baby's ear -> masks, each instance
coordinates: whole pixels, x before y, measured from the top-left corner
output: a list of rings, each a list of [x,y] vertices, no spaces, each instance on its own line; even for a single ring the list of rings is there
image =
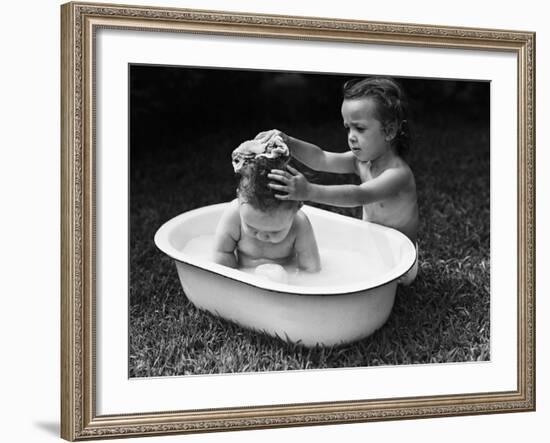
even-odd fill
[[[386,136],[386,140],[388,141],[392,141],[397,135],[398,126],[396,121],[391,121],[393,122],[388,122],[384,127],[384,132]]]

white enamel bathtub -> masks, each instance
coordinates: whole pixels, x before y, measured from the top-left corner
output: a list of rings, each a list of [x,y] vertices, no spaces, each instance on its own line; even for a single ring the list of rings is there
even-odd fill
[[[181,284],[188,299],[198,307],[244,326],[308,346],[341,344],[361,339],[371,334],[385,323],[392,310],[398,279],[412,267],[416,258],[415,247],[406,236],[396,230],[304,205],[303,209],[311,221],[320,248],[363,251],[373,260],[382,271],[362,281],[347,282],[341,281],[331,286],[299,286],[274,282],[211,262],[205,259],[187,254],[181,251],[189,241],[197,236],[213,234],[226,203],[199,208],[182,214],[168,221],[156,232],[155,241],[158,248],[174,259]]]

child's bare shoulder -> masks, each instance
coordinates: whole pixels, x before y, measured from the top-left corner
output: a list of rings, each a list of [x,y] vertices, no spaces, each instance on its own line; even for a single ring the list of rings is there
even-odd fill
[[[392,163],[388,167],[385,171],[392,171],[392,173],[397,175],[403,179],[407,180],[414,179],[414,176],[412,170],[408,164],[401,157],[396,157]]]
[[[413,173],[412,169],[408,163],[403,160],[401,160],[401,165],[400,167],[403,172],[403,173],[411,183],[414,183],[415,181],[414,173]]]
[[[222,219],[231,220],[231,221],[240,220],[239,205],[238,199],[234,199],[228,203],[227,204],[222,215]]]
[[[311,230],[311,224],[305,212],[300,209],[296,213],[294,221],[294,224],[298,232],[303,232],[307,230]]]
[[[235,199],[228,203],[222,215],[218,225],[218,232],[222,232],[230,235],[237,240],[240,236],[240,222],[241,224],[239,209],[239,203],[237,199]]]
[[[238,214],[239,212],[239,202],[237,198],[235,198],[227,204],[227,206],[225,210],[226,213],[234,214]]]

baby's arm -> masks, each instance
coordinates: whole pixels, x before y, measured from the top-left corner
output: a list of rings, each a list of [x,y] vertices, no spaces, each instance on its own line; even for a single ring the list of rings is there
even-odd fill
[[[316,145],[290,136],[278,130],[274,129],[269,131],[262,132],[257,135],[255,139],[262,140],[266,140],[275,134],[280,136],[290,149],[291,155],[309,167],[317,171],[322,171],[336,173],[355,173],[355,157],[351,151],[341,153],[325,151]]]
[[[298,211],[295,218],[296,228],[295,250],[297,259],[297,264],[299,268],[310,272],[318,272],[321,268],[320,257],[317,244],[311,224],[304,212]]]
[[[235,253],[235,249],[240,236],[240,218],[238,208],[238,202],[234,199],[228,206],[222,215],[220,220],[216,229],[213,252],[213,261],[219,264],[234,268],[238,267],[237,259]]]
[[[283,184],[273,183],[268,184],[271,188],[287,194],[276,194],[276,197],[282,200],[304,200],[341,207],[354,207],[386,199],[395,194],[406,186],[412,176],[408,168],[398,167],[388,169],[375,178],[358,185],[319,185],[309,183],[301,173],[288,165],[287,171],[272,170],[268,177],[278,181]]]

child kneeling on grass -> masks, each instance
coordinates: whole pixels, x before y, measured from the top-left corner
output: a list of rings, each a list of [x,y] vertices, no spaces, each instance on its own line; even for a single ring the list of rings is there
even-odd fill
[[[329,152],[307,142],[291,137],[278,130],[265,131],[255,137],[260,142],[279,135],[288,146],[293,156],[314,170],[336,173],[353,173],[359,176],[361,185],[339,185],[327,186],[312,184],[298,171],[290,166],[283,168],[274,168],[268,176],[273,182],[268,185],[279,193],[274,196],[282,201],[309,201],[343,207],[363,206],[363,219],[397,229],[407,236],[416,245],[419,222],[416,188],[414,176],[403,156],[408,147],[409,138],[407,130],[406,100],[401,87],[393,79],[378,77],[347,81],[343,89],[343,101],[341,109],[344,127],[347,131],[348,152],[343,153]],[[415,279],[418,268],[418,259],[414,266],[400,281],[408,285]]]
[[[241,176],[237,191],[237,198],[230,202],[222,216],[216,230],[213,256],[214,262],[231,267],[256,267],[256,273],[279,282],[286,282],[287,278],[286,272],[281,265],[295,262],[299,269],[312,272],[320,271],[320,257],[316,241],[310,221],[304,212],[300,210],[302,203],[298,201],[283,201],[275,197],[275,192],[268,188],[268,174],[273,169],[285,169],[290,158],[289,150],[281,137],[274,135],[261,142],[254,140],[245,142],[234,151],[232,157],[235,172]]]

